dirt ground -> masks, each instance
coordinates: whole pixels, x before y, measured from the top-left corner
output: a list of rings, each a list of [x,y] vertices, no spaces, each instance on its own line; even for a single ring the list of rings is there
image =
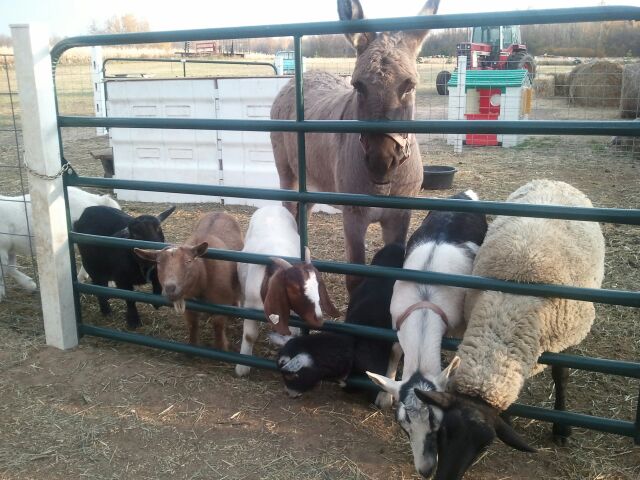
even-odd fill
[[[408,443],[389,412],[380,412],[363,396],[343,393],[335,384],[327,383],[300,399],[289,400],[276,373],[255,370],[245,379],[235,378],[232,365],[93,338],[83,337],[78,348],[65,353],[45,346],[38,296],[26,294],[8,281],[8,299],[0,305],[0,479],[63,478],[305,479],[416,478]],[[458,170],[453,189],[422,194],[442,197],[472,187],[483,199],[502,200],[517,187],[534,178],[551,178],[567,181],[585,192],[598,207],[638,208],[640,162],[627,153],[611,150],[606,138],[556,137],[532,137],[518,148],[468,148],[456,155],[440,136],[419,137],[424,163],[454,165]],[[559,448],[550,441],[550,425],[526,419],[516,419],[515,428],[540,451],[534,455],[519,453],[496,441],[465,478],[473,479],[640,479],[640,451],[630,439],[576,428],[569,447]],[[627,420],[634,419],[639,384],[634,380],[573,370],[569,390],[569,408],[573,411]],[[633,360],[640,358],[640,333],[637,309],[596,304],[597,317],[590,336],[572,352],[597,357]],[[603,224],[607,248],[605,288],[640,290],[640,228]],[[344,261],[341,217],[315,213],[310,220],[310,245],[315,258]],[[201,212],[224,209],[234,215],[245,229],[253,209],[206,204],[182,204],[166,222],[165,235],[170,242],[184,241]],[[101,165],[91,160],[87,152],[108,145],[90,129],[76,129],[64,132],[65,154],[82,175],[101,176]],[[186,331],[181,318],[172,310],[139,305],[143,324],[140,333],[184,342]],[[536,118],[615,118],[614,110],[571,109],[553,99],[537,102]],[[124,302],[112,299],[113,317],[101,317],[95,297],[81,296],[84,322],[124,330]],[[550,407],[554,403],[551,376],[546,371],[528,382],[519,399],[522,403]],[[445,99],[428,94],[426,86],[418,101],[420,118],[441,118]],[[343,313],[347,309],[343,278],[337,275],[326,275],[330,295]],[[0,165],[15,165],[15,150],[10,133],[0,132]],[[0,183],[1,194],[19,193],[17,169],[3,168]],[[123,202],[124,209],[134,214],[160,212],[167,205]],[[235,318],[227,323],[233,351],[239,351],[241,320]],[[368,237],[368,258],[381,246],[379,227],[372,225]],[[254,353],[273,358],[275,349],[261,338]],[[425,214],[415,211],[410,232],[415,229]],[[34,274],[27,259],[20,259],[23,272]],[[207,325],[200,338],[209,343],[212,334]]]

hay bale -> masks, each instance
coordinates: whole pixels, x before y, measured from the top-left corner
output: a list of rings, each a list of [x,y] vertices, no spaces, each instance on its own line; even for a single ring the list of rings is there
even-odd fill
[[[640,117],[640,62],[625,65],[622,75],[622,81],[620,105],[621,117],[624,118],[636,118]]]
[[[559,97],[563,97],[568,98],[569,94],[569,79],[570,75],[569,71],[564,73],[555,73],[551,75],[554,77],[554,96]]]
[[[555,88],[555,79],[553,75],[544,75],[540,74],[535,77],[533,84],[534,91],[537,97],[550,97],[554,96]]]
[[[594,107],[607,107],[618,106],[620,102],[622,78],[622,67],[620,64],[604,60],[596,61],[576,66],[570,73],[569,86],[569,101],[576,105]]]

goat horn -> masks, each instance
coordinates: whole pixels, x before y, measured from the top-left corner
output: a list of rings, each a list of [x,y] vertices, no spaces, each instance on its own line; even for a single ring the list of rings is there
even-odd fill
[[[311,262],[311,255],[309,247],[306,247],[305,245],[305,263],[310,264]]]
[[[281,268],[288,269],[292,267],[292,265],[287,261],[281,258],[277,257],[271,257],[272,262],[281,267]]]

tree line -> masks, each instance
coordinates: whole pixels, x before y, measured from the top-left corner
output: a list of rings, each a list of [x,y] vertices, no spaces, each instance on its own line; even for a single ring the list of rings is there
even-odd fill
[[[530,25],[522,26],[522,40],[533,55],[550,55],[596,57],[620,57],[625,56],[640,57],[640,22],[612,22],[607,22],[540,25]],[[308,36],[303,38],[303,54],[308,57],[352,57],[354,52],[342,35],[327,35],[325,36]],[[420,56],[444,55],[455,56],[457,44],[468,40],[468,29],[447,29],[433,32],[423,46]],[[130,14],[108,18],[102,25],[92,22],[88,29],[90,34],[136,32],[149,31],[149,23]],[[291,50],[293,47],[291,37],[252,39],[242,42],[242,50],[267,54],[272,54],[279,50]],[[0,46],[11,46],[11,38],[7,35],[0,35]],[[170,47],[179,50],[183,48],[183,44],[175,44]],[[156,47],[169,46],[169,44],[156,45]]]

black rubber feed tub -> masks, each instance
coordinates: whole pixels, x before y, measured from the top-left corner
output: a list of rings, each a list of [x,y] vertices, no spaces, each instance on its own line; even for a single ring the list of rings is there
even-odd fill
[[[457,171],[456,167],[431,165],[429,166],[424,166],[424,173],[423,177],[422,188],[428,190],[446,189],[451,188],[453,181],[454,175]]]

